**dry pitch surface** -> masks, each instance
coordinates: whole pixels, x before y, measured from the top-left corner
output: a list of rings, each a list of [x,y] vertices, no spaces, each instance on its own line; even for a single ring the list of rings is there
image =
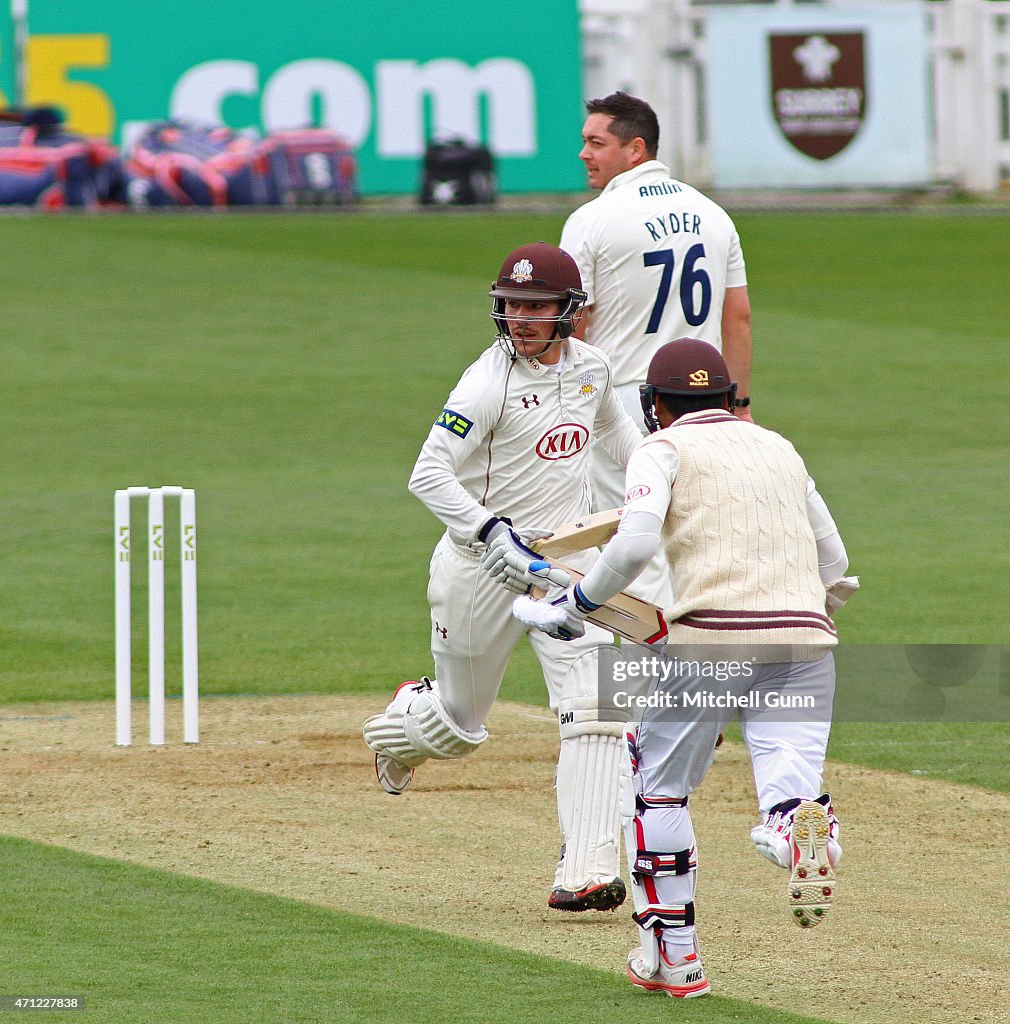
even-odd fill
[[[135,706],[135,748],[114,748],[112,704],[55,704],[0,707],[0,830],[12,835],[618,971],[635,934],[627,912],[562,915],[544,908],[559,843],[551,783],[557,744],[557,726],[543,709],[502,702],[489,720],[492,740],[470,760],[423,766],[410,792],[396,799],[380,792],[359,732],[362,719],[380,709],[377,699],[330,697],[205,699],[202,744],[151,749],[140,741],[146,705]],[[707,970],[716,993],[854,1024],[1010,1022],[1010,946],[1002,881],[1010,876],[1010,796],[838,764],[829,765],[828,782],[843,822],[845,852],[834,910],[817,930],[801,931],[785,911],[785,874],[758,857],[747,838],[754,816],[752,784],[744,748],[728,742],[692,803],[700,850],[698,910]],[[169,706],[170,730],[182,709]]]

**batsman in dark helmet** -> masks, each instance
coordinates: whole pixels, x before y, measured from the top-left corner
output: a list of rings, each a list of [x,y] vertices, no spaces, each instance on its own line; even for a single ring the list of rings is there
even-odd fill
[[[415,465],[408,487],[447,528],[432,557],[428,585],[434,675],[403,683],[383,713],[366,721],[363,736],[374,753],[378,783],[391,795],[405,792],[418,767],[428,758],[453,759],[473,753],[488,737],[483,723],[495,699],[512,651],[525,634],[539,659],[561,736],[555,788],[563,845],[547,906],[562,911],[609,910],[624,902],[627,890],[621,874],[618,798],[623,729],[598,708],[597,649],[614,638],[594,625],[569,644],[525,626],[510,615],[515,593],[528,593],[533,584],[563,593],[570,575],[559,568],[543,571],[529,544],[590,511],[588,474],[590,444],[599,444],[625,463],[642,436],[613,390],[609,360],[601,351],[572,337],[585,298],[578,269],[568,252],[540,241],[514,249],[505,258],[490,291],[497,337],[467,369],[437,415]],[[592,566],[597,551],[573,554],[571,565],[584,573]]]
[[[808,929],[821,923],[831,909],[841,855],[839,823],[822,781],[835,681],[833,650],[838,638],[832,616],[859,584],[847,575],[847,555],[833,520],[796,450],[783,436],[733,415],[734,386],[721,353],[703,340],[684,338],[662,345],[653,356],[639,394],[651,433],[630,457],[626,473],[627,498],[618,531],[588,575],[564,594],[545,602],[543,627],[550,635],[578,637],[586,616],[628,585],[662,551],[677,596],[664,610],[673,671],[658,677],[649,696],[661,696],[627,732],[635,798],[625,808],[625,836],[640,945],[629,954],[626,974],[635,986],[684,998],[709,993],[695,926],[696,845],[688,800],[711,765],[717,738],[730,719],[738,716],[752,764],[760,820],[750,832],[756,851],[789,874],[782,900],[794,922]],[[719,666],[736,665],[735,702],[696,703],[699,698],[728,693],[716,684]],[[805,712],[785,716],[780,708],[801,697]],[[709,713],[670,713],[663,708],[709,707]]]
[[[738,385],[729,379],[729,373],[722,354],[708,343],[699,340],[684,338],[675,343],[661,347],[651,360],[645,384],[639,387],[644,418],[651,434],[662,427],[655,413],[657,396],[662,396],[662,404],[674,420],[686,413],[712,408],[731,409]]]

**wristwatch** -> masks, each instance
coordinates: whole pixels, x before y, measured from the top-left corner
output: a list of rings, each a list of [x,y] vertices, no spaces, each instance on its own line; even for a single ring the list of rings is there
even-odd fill
[[[733,406],[736,408],[745,408],[750,406],[751,400],[749,396],[747,397],[733,399]]]

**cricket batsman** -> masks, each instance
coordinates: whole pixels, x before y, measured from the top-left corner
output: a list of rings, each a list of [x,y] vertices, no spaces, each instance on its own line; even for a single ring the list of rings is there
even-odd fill
[[[847,576],[847,555],[834,522],[796,450],[784,437],[733,415],[734,385],[719,350],[701,340],[685,338],[661,346],[653,357],[642,392],[642,408],[652,432],[631,457],[626,472],[627,500],[619,529],[587,576],[561,596],[548,598],[555,621],[539,620],[550,635],[580,637],[587,615],[626,586],[660,549],[676,584],[674,604],[665,609],[671,656],[690,651],[683,674],[654,682],[650,693],[671,698],[703,692],[711,676],[704,667],[728,656],[749,658],[744,701],[713,713],[644,709],[639,726],[628,731],[636,799],[624,808],[626,841],[640,945],[628,957],[627,974],[635,986],[681,998],[709,993],[695,929],[696,846],[688,799],[711,765],[718,733],[737,713],[750,756],[762,821],[750,832],[757,851],[790,874],[783,893],[791,917],[802,927],[818,926],[831,908],[841,851],[838,820],[821,785],[836,677],[832,652],[838,637],[831,615],[859,585]],[[784,716],[777,706],[783,694],[812,698],[816,712]],[[515,572],[523,562],[509,553]]]
[[[403,683],[386,709],[363,724],[364,740],[375,753],[375,769],[381,787],[390,794],[403,793],[426,758],[451,759],[469,755],[488,739],[484,722],[498,692],[509,659],[521,637],[528,635],[543,672],[552,708],[558,715],[561,740],[555,790],[563,847],[547,906],[564,911],[609,910],[623,903],[627,890],[620,876],[618,795],[624,724],[601,715],[598,705],[596,647],[613,641],[610,633],[591,625],[577,641],[567,643],[521,624],[511,614],[512,599],[535,585],[570,583],[564,571],[504,573],[507,555],[535,559],[528,544],[549,535],[551,528],[589,513],[591,500],[588,472],[591,442],[602,445],[615,460],[625,464],[642,436],[614,391],[610,361],[600,350],[572,338],[585,297],[575,260],[557,247],[541,242],[521,246],[506,257],[490,292],[497,340],[466,370],[430,429],[410,478],[409,488],[447,528],[431,557],[428,593],[434,677]],[[598,552],[571,557],[572,567],[587,572]]]

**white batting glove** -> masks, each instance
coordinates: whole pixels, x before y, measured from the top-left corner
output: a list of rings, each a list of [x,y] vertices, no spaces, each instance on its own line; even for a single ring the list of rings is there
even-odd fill
[[[831,616],[846,603],[849,598],[860,588],[859,577],[841,577],[826,588],[826,613]]]
[[[565,593],[551,601],[547,599],[535,600],[527,597],[517,599],[513,606],[513,614],[519,620],[544,632],[556,639],[569,641],[585,635],[585,617],[600,606],[589,602],[577,584],[568,588]]]
[[[487,549],[482,558],[483,568],[509,591],[519,594],[528,594],[534,585],[548,590],[552,587],[567,587],[571,582],[570,574],[560,569],[555,569],[540,556],[525,545],[517,533],[505,521],[498,521],[488,535]],[[539,539],[550,535],[551,531],[529,530],[525,533],[531,539]]]

